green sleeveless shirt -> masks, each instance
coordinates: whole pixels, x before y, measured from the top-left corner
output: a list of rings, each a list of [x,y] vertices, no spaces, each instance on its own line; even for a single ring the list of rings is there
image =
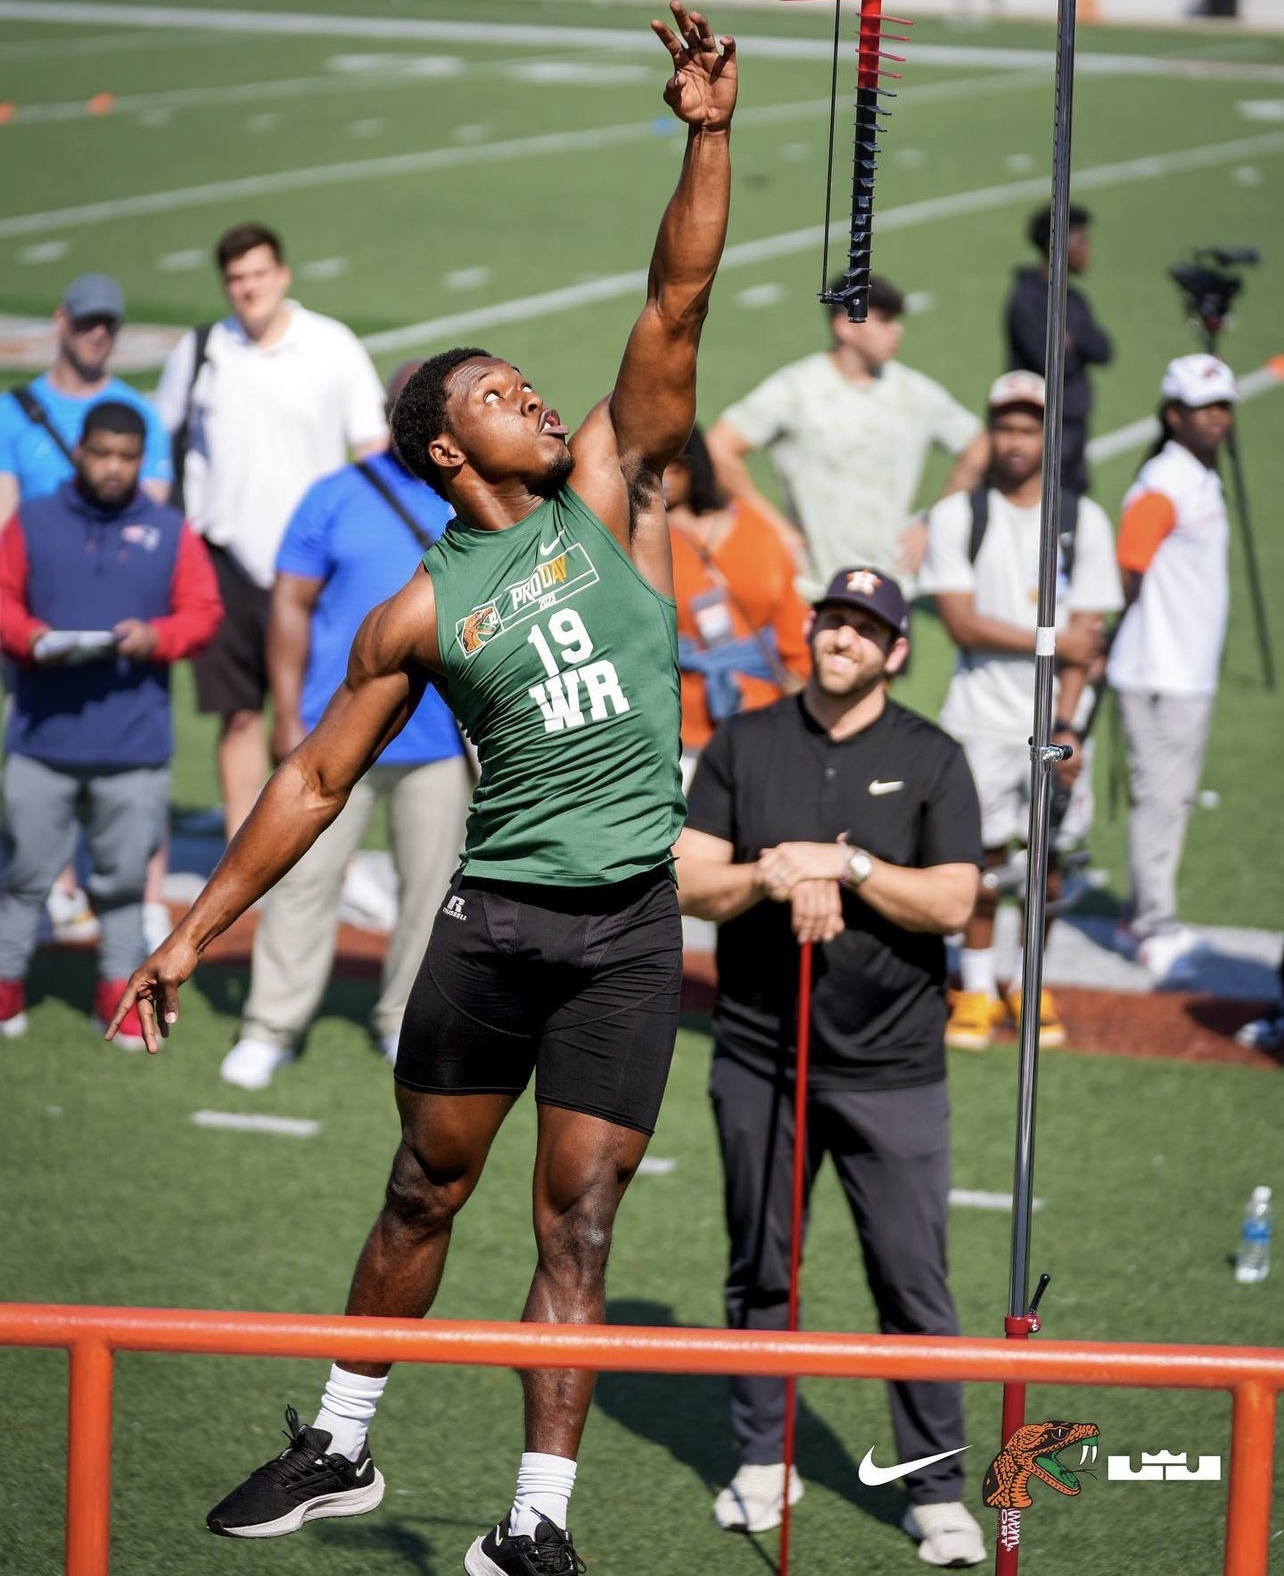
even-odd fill
[[[423,557],[433,583],[445,698],[476,748],[481,770],[470,811],[462,866],[475,877],[548,885],[595,886],[621,881],[667,864],[684,812],[678,765],[680,708],[675,603],[652,589],[601,521],[567,486],[525,519],[501,531],[476,530],[455,519]]]

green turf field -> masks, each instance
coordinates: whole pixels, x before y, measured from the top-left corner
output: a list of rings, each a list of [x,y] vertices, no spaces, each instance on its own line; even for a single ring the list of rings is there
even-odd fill
[[[681,143],[658,96],[664,56],[646,28],[649,4],[324,5],[282,35],[275,1],[218,28],[41,23],[38,5],[0,22],[0,100],[15,107],[0,131],[7,177],[0,195],[0,311],[43,314],[75,272],[104,267],[123,281],[133,321],[186,324],[221,310],[208,248],[225,225],[253,215],[285,234],[302,298],[367,334],[381,368],[450,343],[476,341],[514,358],[572,421],[609,387]],[[1284,252],[1283,39],[1222,33],[1082,30],[1075,100],[1075,195],[1094,209],[1097,261],[1085,284],[1117,347],[1115,365],[1097,379],[1099,436],[1153,411],[1164,361],[1195,346],[1167,269],[1202,244],[1258,246],[1223,352],[1244,373],[1284,350],[1279,281]],[[885,142],[874,263],[917,297],[903,354],[975,405],[1001,364],[998,322],[1012,267],[1025,259],[1023,219],[1046,192],[1052,118],[1049,31],[1029,24],[920,22]],[[702,352],[700,411],[705,422],[774,367],[824,342],[818,290],[827,116],[829,20],[823,8],[782,6],[729,15],[740,37],[743,75],[731,237]],[[1273,806],[1281,765],[1278,699],[1264,691],[1238,541],[1234,617],[1205,779],[1221,806],[1194,816],[1182,878],[1182,911],[1194,921],[1279,926],[1284,894]],[[1241,440],[1274,644],[1284,660],[1278,593],[1284,568],[1274,504],[1284,486],[1284,387],[1244,405]],[[209,734],[181,704],[177,798],[186,805],[215,799]],[[931,712],[942,696],[950,655],[938,630],[920,616],[916,668],[905,697]],[[1114,511],[1141,455],[1139,446],[1098,466],[1098,496]],[[1103,815],[1096,843],[1117,895],[1123,876],[1123,822]],[[840,151],[835,213],[841,213],[849,176]],[[779,41],[811,41],[811,55],[789,54]],[[113,94],[110,113],[89,115],[87,104]]]
[[[43,314],[75,272],[102,267],[122,279],[134,322],[194,323],[220,310],[208,249],[224,226],[253,215],[284,232],[303,300],[370,335],[380,368],[454,342],[478,342],[514,359],[573,421],[609,386],[680,148],[659,98],[664,56],[645,30],[651,6],[322,0],[291,35],[266,30],[287,4],[258,3],[258,32],[184,26],[201,8],[172,9],[166,27],[41,20],[38,7],[0,7],[0,100],[16,107],[0,131],[0,312]],[[88,961],[44,953],[35,969],[31,1034],[4,1050],[2,1298],[331,1312],[378,1199],[395,1132],[386,1071],[364,1040],[368,987],[335,987],[302,1063],[257,1097],[217,1082],[245,981],[210,969],[189,990],[180,1036],[154,1064],[102,1048],[87,1027]],[[1244,1198],[1277,1167],[1283,1110],[1277,1079],[1254,1070],[1049,1056],[1041,1074],[1033,1267],[1055,1272],[1044,1311],[1052,1338],[1284,1344],[1284,1268],[1261,1287],[1235,1287],[1227,1267]],[[1085,285],[1117,344],[1117,364],[1098,379],[1097,433],[1113,432],[1153,410],[1163,362],[1195,346],[1165,270],[1200,243],[1259,246],[1224,354],[1244,373],[1284,350],[1279,281],[1284,251],[1284,40],[1190,31],[1081,32],[1075,139],[1076,195],[1096,213],[1097,262]],[[261,1547],[214,1543],[200,1528],[205,1508],[277,1445],[280,1407],[315,1405],[316,1364],[132,1356],[117,1365],[113,1570],[128,1576],[216,1571],[440,1576],[505,1502],[519,1445],[517,1383],[506,1372],[404,1370],[392,1385],[375,1442],[390,1491],[380,1514]],[[920,23],[882,160],[875,265],[920,298],[904,356],[976,404],[1001,364],[997,321],[1026,216],[1046,185],[1051,125],[1050,31],[1032,25]],[[770,369],[824,342],[817,290],[829,66],[754,39],[827,39],[824,9],[785,6],[723,18],[743,40],[732,235],[702,353],[701,414],[706,421]],[[761,1576],[775,1547],[716,1533],[707,1502],[734,1465],[718,1380],[603,1379],[575,1505],[575,1531],[596,1576],[647,1570]],[[1279,927],[1284,908],[1278,824],[1280,701],[1262,689],[1239,556],[1236,610],[1205,780],[1222,802],[1192,820],[1181,898],[1191,920]],[[723,1247],[713,1137],[703,1095],[708,1044],[698,1023],[684,1036],[654,1153],[678,1162],[670,1174],[640,1179],[620,1219],[611,1288],[614,1321],[717,1324]],[[1040,1500],[1025,1519],[1025,1569],[1045,1575],[1218,1572],[1225,1486],[1107,1483],[1103,1466],[1077,1502]],[[795,1522],[794,1569],[887,1573],[921,1568],[896,1528],[899,1493],[859,1487],[855,1463],[892,1445],[877,1386],[805,1383],[799,1461],[812,1488]],[[65,1366],[59,1354],[0,1352],[0,1576],[45,1576],[61,1567]],[[445,1317],[515,1316],[529,1275],[529,1112],[515,1118],[464,1221],[438,1310]],[[1227,1452],[1229,1406],[1217,1395],[1032,1391],[1028,1415],[1090,1418],[1113,1452]],[[1010,1189],[1016,1079],[1010,1050],[952,1061],[958,1186]],[[1276,649],[1284,662],[1278,499],[1284,489],[1284,388],[1243,406],[1241,436]],[[822,1187],[807,1268],[807,1320],[813,1328],[869,1328],[870,1307],[840,1201]],[[998,1335],[1007,1298],[1007,1215],[960,1208],[954,1216],[954,1282],[965,1332]],[[175,801],[188,808],[213,802],[211,738],[180,674]],[[198,1129],[190,1115],[208,1107],[320,1119],[320,1137],[299,1140]],[[920,615],[908,699],[930,711],[942,694],[949,658],[938,627]],[[997,1440],[997,1392],[976,1387],[968,1400],[974,1488]],[[1135,449],[1099,466],[1099,497],[1113,510],[1141,454]],[[1102,814],[1095,843],[1119,890],[1123,827]],[[103,92],[116,95],[110,114],[83,112]],[[1218,66],[1184,74],[1177,58]]]

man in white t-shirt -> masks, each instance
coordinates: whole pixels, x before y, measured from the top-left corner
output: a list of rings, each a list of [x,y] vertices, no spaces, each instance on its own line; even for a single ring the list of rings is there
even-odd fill
[[[1127,608],[1111,650],[1107,677],[1118,698],[1130,768],[1129,854],[1131,891],[1126,920],[1116,933],[1117,944],[1144,964],[1157,984],[1188,983],[1201,942],[1176,920],[1176,881],[1188,815],[1198,787],[1228,619],[1228,517],[1215,459],[1231,428],[1237,393],[1232,371],[1215,356],[1200,353],[1171,361],[1161,384],[1161,437],[1124,499],[1118,546]]]
[[[706,438],[722,488],[731,496],[748,500],[772,521],[798,562],[807,594],[819,595],[840,567],[861,562],[897,575],[908,591],[923,557],[927,530],[910,520],[928,454],[935,445],[956,458],[941,495],[974,487],[984,474],[989,448],[980,422],[937,382],[895,360],[903,334],[904,297],[888,282],[876,276],[871,280],[867,322],[850,323],[842,306],[830,310],[831,347],[783,367],[723,413]],[[765,448],[783,496],[783,513],[761,495],[745,462],[747,454]]]
[[[231,314],[211,327],[198,364],[197,331],[186,333],[166,362],[157,396],[158,409],[171,434],[188,424],[188,451],[182,481],[188,516],[211,549],[226,615],[217,638],[194,663],[199,710],[221,716],[217,756],[227,836],[231,837],[251,809],[269,765],[262,717],[267,688],[265,644],[268,600],[277,550],[293,511],[311,484],[349,461],[386,448],[387,432],[382,386],[367,353],[348,327],[288,299],[291,277],[278,236],[264,226],[248,222],[225,232],[214,251]]]
[[[929,514],[929,544],[921,581],[960,652],[939,722],[963,744],[977,785],[982,811],[982,838],[987,866],[994,869],[1027,838],[1031,768],[1029,740],[1033,730],[1041,520],[1044,379],[1019,370],[1005,374],[991,388],[988,401],[991,460],[987,489],[942,499]],[[1088,669],[1104,648],[1103,615],[1118,611],[1123,602],[1109,520],[1096,504],[1080,498],[1072,527],[1060,535],[1056,624],[1059,670],[1053,742],[1080,745],[1074,723]],[[1019,958],[1005,1000],[1000,997],[993,939],[996,896],[983,885],[974,914],[965,929],[960,964],[963,988],[954,1000],[945,1044],[960,1049],[984,1049],[1008,1012],[1019,1022],[1023,959]],[[1065,1043],[1050,991],[1040,1002],[1040,1039],[1045,1046]],[[1082,765],[1077,755],[1056,769],[1068,788]],[[1048,881],[1049,898],[1058,896],[1060,879],[1054,858]],[[977,541],[982,509],[986,525]]]

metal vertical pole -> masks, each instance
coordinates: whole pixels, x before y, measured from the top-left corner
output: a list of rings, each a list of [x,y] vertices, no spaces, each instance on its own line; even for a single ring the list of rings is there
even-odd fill
[[[800,1275],[804,1214],[803,1199],[806,1173],[807,1089],[809,1070],[810,1010],[813,944],[808,940],[800,945],[796,1040],[790,1255],[787,1318],[787,1331],[796,1332],[799,1325]],[[783,1453],[782,1509],[778,1567],[778,1576],[789,1576],[791,1510],[789,1494],[795,1451],[797,1375],[790,1373],[785,1379],[785,1409]]]
[[[1019,1032],[1018,1101],[1008,1315],[1004,1332],[1011,1338],[1025,1338],[1039,1325],[1028,1303],[1039,1031],[1050,829],[1051,778],[1054,766],[1070,752],[1050,743],[1052,728],[1064,390],[1066,301],[1076,0],[1059,0],[1056,55],[1046,355],[1046,380],[1033,727],[1031,743],[1031,800],[1024,916],[1024,965]],[[996,1546],[995,1571],[1001,1576],[1015,1576],[1019,1557],[1019,1512],[1002,1512],[1001,1535]],[[1005,1393],[1003,1444],[1024,1417],[1023,1398]]]

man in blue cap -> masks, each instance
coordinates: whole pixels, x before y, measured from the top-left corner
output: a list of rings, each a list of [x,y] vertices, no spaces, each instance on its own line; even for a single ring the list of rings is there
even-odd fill
[[[140,412],[147,428],[142,471],[142,489],[156,502],[167,501],[171,479],[169,439],[157,414],[142,394],[108,372],[108,364],[125,317],[125,300],[118,282],[103,273],[87,273],[70,282],[53,314],[57,346],[54,362],[45,374],[0,396],[0,526],[10,518],[20,502],[48,495],[74,475],[72,452],[79,440],[85,416],[92,405],[109,400],[127,403]]]

